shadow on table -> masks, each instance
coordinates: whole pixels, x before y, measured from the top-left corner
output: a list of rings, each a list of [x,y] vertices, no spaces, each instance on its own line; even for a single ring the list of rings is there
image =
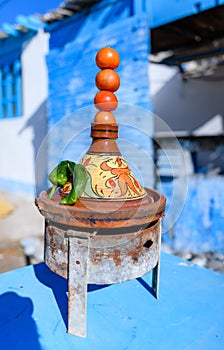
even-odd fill
[[[136,280],[150,293],[153,297],[157,298],[156,294],[152,287],[147,283],[143,277],[136,278]]]
[[[27,297],[20,297],[17,293],[13,292],[6,292],[0,296],[0,349],[4,350],[5,349],[28,350],[42,350],[39,341],[39,336],[36,325],[35,321],[32,317],[33,309],[33,303],[31,299]]]
[[[50,270],[45,263],[41,263],[33,266],[36,277],[40,282],[51,289],[53,293],[54,297],[56,301],[67,330],[68,328],[68,298],[67,294],[68,288],[68,281]],[[156,296],[153,290],[143,278],[137,278],[137,280],[151,295]],[[88,284],[88,292],[93,292],[100,289],[105,288],[111,285],[100,285]]]
[[[48,287],[52,289],[53,294],[56,301],[62,317],[66,327],[67,329],[68,323],[67,312],[68,304],[68,300],[67,295],[68,285],[67,280],[58,275],[54,273],[47,267],[45,263],[41,263],[33,266],[36,277],[41,283]]]
[[[38,280],[43,284],[52,289],[53,294],[56,301],[62,317],[65,324],[66,328],[68,328],[68,298],[67,294],[68,288],[68,280],[65,279],[51,271],[46,265],[45,263],[41,263],[33,266],[35,274]],[[111,285],[98,285],[88,284],[88,292],[92,292],[109,286]]]

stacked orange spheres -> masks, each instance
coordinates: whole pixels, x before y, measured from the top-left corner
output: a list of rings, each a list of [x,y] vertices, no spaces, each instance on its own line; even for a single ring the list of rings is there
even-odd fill
[[[120,80],[119,76],[115,70],[120,64],[120,58],[116,50],[109,47],[105,47],[98,51],[96,58],[96,65],[102,70],[96,75],[95,82],[97,87],[100,91],[95,95],[94,102],[95,106],[100,112],[97,113],[95,117],[95,122],[102,122],[100,121],[109,122],[115,122],[115,118],[111,112],[117,108],[118,102],[117,98],[114,92],[117,91],[120,85]]]

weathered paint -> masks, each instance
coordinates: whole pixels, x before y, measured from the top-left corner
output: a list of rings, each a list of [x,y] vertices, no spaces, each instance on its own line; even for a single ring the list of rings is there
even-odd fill
[[[89,248],[90,240],[88,236],[80,238],[71,236],[69,238],[69,263],[68,267],[69,277],[69,284],[68,319],[68,333],[75,334],[75,335],[85,337],[86,335],[86,319],[87,297],[88,270],[88,262]]]
[[[120,229],[118,234],[114,234],[113,230],[105,231],[103,236],[96,230],[94,235],[89,237],[88,272],[87,282],[94,284],[103,284],[120,283],[130,279],[139,277],[155,267],[158,261],[160,242],[160,231],[161,221],[159,220],[148,228],[140,227],[134,227],[131,232],[125,233],[125,229]],[[46,237],[45,254],[45,261],[51,270],[65,278],[68,278],[69,259],[71,259],[69,249],[68,240],[72,233],[75,238],[79,237],[79,231],[71,228],[69,231],[61,230],[56,223],[49,223],[46,228],[45,233]],[[91,234],[87,231],[82,231],[82,237],[86,238]],[[73,264],[76,259],[74,255],[73,260]]]
[[[170,213],[165,217],[164,224],[164,230],[168,227],[170,227],[169,232],[163,235],[163,240],[170,245],[176,251],[205,252],[213,251],[216,252],[224,253],[224,236],[223,232],[224,214],[224,209],[223,205],[224,201],[224,191],[223,193],[224,180],[223,176],[211,176],[197,175],[188,179],[189,183],[186,200],[183,203],[182,198],[181,187],[180,189],[179,197],[175,198],[176,207],[172,201],[173,193],[173,188],[176,182],[176,187],[181,180],[176,179],[175,183],[171,182],[162,183],[162,187],[160,188],[167,198],[168,210]],[[182,207],[182,211],[178,217],[175,216],[175,208],[177,208],[178,202]],[[170,223],[174,225],[171,228]],[[169,222],[166,221],[168,217]]]

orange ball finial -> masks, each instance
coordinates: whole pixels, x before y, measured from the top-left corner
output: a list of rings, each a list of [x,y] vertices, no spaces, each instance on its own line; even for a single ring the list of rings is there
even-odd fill
[[[107,90],[113,92],[117,91],[120,85],[120,79],[118,74],[112,69],[102,69],[96,76],[96,80],[95,78],[96,85],[99,90]]]
[[[110,91],[102,90],[95,95],[94,102],[95,106],[98,110],[105,111],[111,111],[116,109],[118,104],[118,101],[115,95]]]
[[[112,48],[108,47],[105,47],[98,51],[97,55],[96,56],[96,63],[99,68],[104,69],[115,69],[119,66],[120,60],[119,53],[118,55],[117,51]]]

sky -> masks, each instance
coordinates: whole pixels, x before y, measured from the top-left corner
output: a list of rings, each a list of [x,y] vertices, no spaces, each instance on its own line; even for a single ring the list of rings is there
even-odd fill
[[[50,10],[52,10],[58,8],[62,2],[65,2],[62,0],[0,0],[0,27],[5,22],[6,22],[10,24],[15,24],[17,15],[26,15],[24,16],[32,15],[37,13],[42,14],[44,14]]]

